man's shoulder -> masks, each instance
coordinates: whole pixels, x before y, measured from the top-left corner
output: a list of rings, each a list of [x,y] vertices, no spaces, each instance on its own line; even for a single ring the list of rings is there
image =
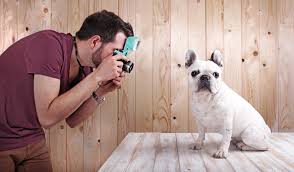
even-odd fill
[[[30,36],[36,37],[40,37],[39,36],[43,37],[54,38],[58,40],[66,39],[72,37],[71,34],[68,33],[68,34],[60,32],[58,32],[54,30],[49,30],[50,29],[46,30],[42,30],[35,33]]]

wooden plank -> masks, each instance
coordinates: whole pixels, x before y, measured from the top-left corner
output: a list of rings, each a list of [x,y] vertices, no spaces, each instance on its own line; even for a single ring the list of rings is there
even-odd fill
[[[268,152],[256,151],[243,151],[242,153],[256,166],[261,170],[259,171],[289,171],[289,169],[285,164],[281,164],[281,162],[276,160],[276,159],[271,156],[269,156]]]
[[[149,172],[153,170],[154,164],[156,157],[156,151],[157,143],[159,142],[159,138],[160,134],[158,133],[146,133],[144,138],[136,148],[136,150],[131,161],[130,160],[129,165],[126,171],[127,172],[139,171],[144,172]]]
[[[6,1],[2,1],[3,9],[0,11],[2,11],[3,19],[2,23],[3,25],[3,32],[2,32],[4,36],[2,41],[2,52],[3,52],[11,45],[15,42],[17,41],[17,5],[18,5],[16,1],[8,0],[4,0]]]
[[[240,78],[242,77],[241,70],[241,60],[242,56],[241,49],[241,6],[241,0],[224,0],[224,69],[223,73],[224,77],[224,81],[235,91],[240,95],[242,94],[242,81]]]
[[[51,160],[53,168],[53,171],[59,172],[63,172],[66,171],[67,158],[67,143],[66,139],[67,131],[67,125],[64,120],[54,126],[50,128],[50,146]],[[51,5],[52,16],[51,17],[51,27],[52,29],[60,32],[64,32],[66,33],[68,29],[68,23],[67,19],[68,17],[68,13],[67,8],[63,8],[68,5],[66,1],[56,1],[52,0]]]
[[[49,29],[51,26],[51,0],[36,1],[30,0],[26,0],[28,1],[19,1],[18,4],[18,20],[17,18],[18,24],[17,26],[18,30],[18,39],[20,39],[33,33],[44,29]]]
[[[102,10],[102,0],[88,0],[88,14],[90,15],[97,12]]]
[[[188,87],[188,76],[186,72],[185,65],[185,54],[188,48],[188,28],[187,30],[188,24],[188,0],[171,0],[171,115],[172,119],[171,124],[171,132],[187,132],[189,125],[188,118],[189,114]]]
[[[260,45],[259,38],[259,1],[253,0],[243,0],[242,3],[242,61],[242,94],[244,98],[248,101],[260,112],[260,98],[259,94],[260,90],[259,83],[260,79],[259,74],[260,69],[259,68],[259,43]]]
[[[207,48],[207,58],[210,58],[210,56],[215,49],[218,49],[222,52],[224,52],[223,47],[224,47],[223,43],[224,39],[223,31],[224,21],[224,4],[223,0],[207,0],[206,3],[206,40]]]
[[[217,159],[212,157],[213,153],[215,153],[217,149],[221,139],[221,135],[213,133],[208,133],[210,134],[206,134],[206,138],[204,142],[204,145],[201,151],[202,158],[203,160],[207,171],[223,171],[225,172],[234,171],[233,167],[232,166],[228,161],[227,159]],[[196,134],[193,134],[194,140],[194,142],[196,142],[197,136]]]
[[[67,171],[83,171],[84,169],[84,155],[83,157],[84,149],[84,127],[83,123],[82,123],[75,127],[76,128],[71,128],[67,125]],[[79,30],[82,23],[87,15],[88,10],[87,12],[88,5],[87,3],[76,0],[71,0],[73,1],[68,1],[68,14],[71,18],[70,23],[68,20],[68,31],[73,35],[75,35],[75,32]]]
[[[176,141],[177,145],[179,162],[180,166],[180,171],[197,171],[201,172],[201,171],[205,172],[206,170],[206,168],[202,158],[202,152],[197,150],[192,150],[194,143],[195,145],[195,140],[191,133],[176,133]],[[196,138],[198,135],[197,133]]]
[[[206,27],[205,22],[206,22],[205,18],[206,12],[206,1],[202,0],[194,1],[196,0],[188,0],[188,47],[196,52],[199,58],[203,60],[206,59]],[[188,84],[189,93],[188,106],[189,116],[188,114],[189,128],[188,132],[196,132],[197,130],[197,125],[196,120],[195,120],[191,111],[191,105],[190,103],[191,99],[191,95],[192,95],[190,86]]]
[[[113,153],[107,160],[99,170],[99,172],[120,171],[125,171],[129,164],[139,145],[142,145],[142,140],[144,140],[145,134],[143,133],[129,133],[123,140]]]
[[[161,133],[159,137],[159,139],[156,146],[156,155],[155,162],[153,170],[155,172],[163,172],[161,171],[175,172],[180,171],[179,167],[178,150],[177,145],[177,141],[176,134],[174,133]]]
[[[272,135],[271,138],[270,143],[276,147],[280,150],[284,152],[287,155],[292,156],[290,157],[294,158],[294,150],[293,143],[289,142],[285,137],[281,137],[283,136],[276,134],[278,135]]]
[[[294,41],[294,32],[293,28],[294,26],[293,13],[292,9],[294,8],[294,2],[291,0],[286,0],[282,1],[278,1],[278,32],[279,37],[278,40],[278,59],[277,80],[277,110],[279,126],[279,131],[294,131],[294,97],[289,95],[294,95],[294,78],[290,75],[294,66],[294,58],[292,58],[293,54],[293,49],[292,45]]]
[[[231,145],[230,153],[227,159],[227,160],[233,167],[235,171],[257,171],[262,170],[277,169],[290,171],[293,170],[293,165],[291,165],[292,160],[288,157],[285,155],[275,152],[279,149],[275,148],[277,147],[271,146],[269,151],[263,151],[265,152],[259,151],[242,151],[238,150],[235,146]],[[219,134],[220,137],[216,137],[215,135],[210,134],[206,137],[214,143],[218,143],[218,145],[221,141],[221,137]],[[254,162],[260,163],[264,163],[262,162],[264,155],[267,159],[266,160],[270,165],[266,167],[268,169],[264,169],[264,165],[258,165]],[[251,160],[249,160],[244,157],[247,157]],[[284,146],[285,148],[285,144],[283,144]]]
[[[116,13],[114,14],[118,14],[119,1],[117,0],[101,0],[101,10],[103,9]]]
[[[100,116],[100,108],[97,108],[93,114],[89,118],[89,119],[84,122],[84,138],[83,136],[84,142],[84,150],[83,154],[84,158],[84,172],[91,171],[96,171],[100,168],[101,164],[100,156],[101,152],[100,141],[101,143],[100,134],[101,121]]]
[[[269,127],[277,131],[278,129],[275,111],[276,107],[276,92],[273,90],[276,90],[276,81],[277,77],[276,73],[277,73],[276,67],[277,61],[277,49],[276,45],[277,35],[277,15],[276,11],[277,5],[277,0],[260,0],[260,44],[259,48],[260,58],[260,101],[261,110],[260,112],[264,118]]]
[[[3,3],[4,5],[3,1],[0,1],[0,10],[1,8],[0,13],[0,56],[4,50],[3,47],[4,41],[3,43],[4,37],[4,8]]]
[[[286,140],[292,144],[293,144],[294,147],[294,133],[276,133],[282,136],[281,137],[285,138]]]
[[[269,146],[269,151],[272,155],[273,156],[283,162],[286,163],[286,167],[287,165],[289,169],[293,169],[289,171],[293,171],[294,169],[294,153],[289,150],[286,151],[281,149],[282,148],[286,147],[286,145],[281,146],[283,147],[278,147],[281,145],[275,144],[280,141],[273,140],[275,139],[270,139]],[[281,135],[277,135],[277,137],[279,136]],[[292,148],[294,145],[293,143]]]
[[[101,106],[101,159],[101,163],[104,163],[106,159],[110,156],[113,151],[117,146],[117,135],[118,113],[118,93],[119,92],[115,91],[106,95],[106,100]],[[115,13],[116,14],[118,14],[118,0],[102,0],[101,3],[101,9],[105,9]]]
[[[195,142],[198,134],[184,133],[130,133],[123,141],[99,171],[293,171],[294,167],[293,158],[294,154],[293,145],[290,145],[285,139],[289,137],[287,135],[273,134],[273,138],[270,142],[270,147],[269,151],[240,151],[233,145],[230,146],[230,153],[227,159],[216,159],[211,156],[216,150],[221,141],[222,137],[221,135],[214,133],[207,134],[203,150],[198,151],[190,149]]]
[[[245,172],[250,171],[250,172],[257,171],[261,171],[253,164],[252,163],[241,151],[236,148],[236,146],[231,144],[229,150],[229,154],[226,160],[228,161],[235,171],[241,172],[243,171]],[[212,141],[212,143],[218,144],[218,146],[221,142],[221,138],[222,138],[220,135],[216,136],[216,134],[210,134],[206,137],[208,137],[208,139]]]
[[[128,73],[121,88],[118,92],[119,97],[118,122],[117,140],[119,144],[127,134],[129,132],[135,132],[136,130],[135,121],[136,123],[136,111],[135,106],[136,108],[135,93],[136,87],[135,83],[136,75],[136,70],[137,64],[133,64],[135,65],[133,70],[129,75]],[[119,1],[119,15],[124,21],[128,22],[132,25],[135,35],[136,35],[135,29],[136,19],[136,4],[135,0],[123,0]],[[136,59],[135,52],[132,53],[128,55],[128,56],[133,63],[136,63]],[[139,46],[139,50],[140,52],[140,48]]]
[[[153,106],[153,131],[158,132],[170,132],[171,128],[170,91],[170,38],[170,0],[153,0],[153,36],[153,57],[152,61],[153,85],[153,100],[152,98]]]
[[[152,12],[153,2],[149,1],[137,0],[136,3],[136,31],[137,35],[141,38],[140,50],[136,52],[136,87],[135,92],[136,96],[135,101],[136,99],[136,131],[139,132],[148,131],[152,131],[152,98],[152,73],[153,67],[152,63],[153,39],[153,30],[149,28],[153,25]]]

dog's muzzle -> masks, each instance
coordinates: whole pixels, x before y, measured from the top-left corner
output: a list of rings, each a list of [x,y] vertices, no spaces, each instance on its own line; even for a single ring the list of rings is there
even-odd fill
[[[210,90],[208,91],[213,92],[211,91],[210,76],[208,75],[202,75],[200,78],[198,86],[198,91],[205,89]]]

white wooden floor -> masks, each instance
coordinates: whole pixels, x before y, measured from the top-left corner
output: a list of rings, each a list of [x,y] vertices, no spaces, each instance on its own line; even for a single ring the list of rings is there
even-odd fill
[[[271,141],[270,150],[265,152],[246,152],[237,150],[236,147],[231,144],[229,157],[226,159],[215,159],[211,157],[221,139],[221,135],[209,133],[206,137],[204,149],[200,151],[189,149],[190,145],[194,143],[198,134],[184,133],[129,133],[118,147],[100,169],[99,171],[104,172],[116,171],[121,172],[125,171],[130,172],[145,172],[162,172],[169,171],[167,172],[179,171],[184,172],[193,171],[223,171],[227,172],[234,171],[242,171],[246,172],[261,171],[275,171],[279,172],[286,171],[294,171],[294,133],[276,133],[272,134]]]

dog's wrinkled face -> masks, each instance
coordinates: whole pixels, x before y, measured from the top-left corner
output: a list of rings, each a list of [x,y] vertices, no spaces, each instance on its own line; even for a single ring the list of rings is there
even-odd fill
[[[186,54],[186,61],[185,65],[188,70],[189,80],[190,86],[191,84],[192,91],[196,93],[201,92],[209,92],[213,94],[217,93],[220,88],[220,87],[222,80],[222,55],[220,51],[219,50],[215,50],[212,54],[210,60],[205,61],[203,60],[199,60],[197,56],[194,51],[190,50],[188,50]]]

